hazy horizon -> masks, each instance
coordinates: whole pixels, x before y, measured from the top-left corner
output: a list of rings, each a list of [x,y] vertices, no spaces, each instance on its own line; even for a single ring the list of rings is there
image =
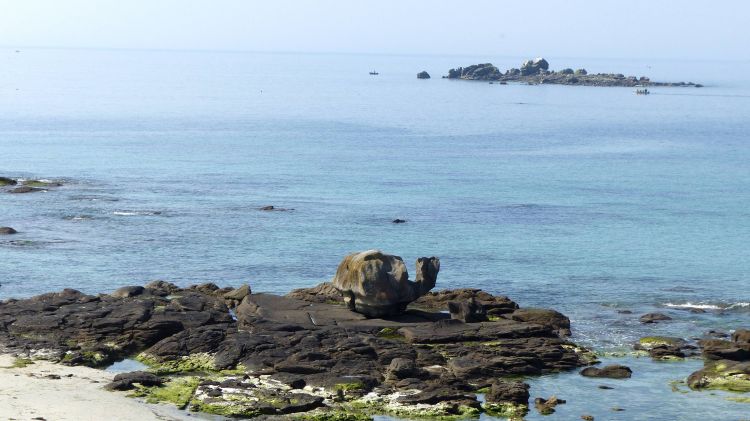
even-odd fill
[[[244,51],[274,53],[325,53],[403,55],[486,55],[510,57],[575,57],[681,59],[742,61],[750,60],[747,48],[750,38],[745,21],[750,12],[750,3],[732,0],[720,1],[709,7],[701,2],[662,1],[656,4],[641,0],[623,2],[598,2],[595,6],[579,0],[559,4],[555,2],[521,3],[501,3],[481,0],[473,3],[471,8],[456,7],[453,2],[415,0],[408,2],[389,0],[361,3],[326,0],[314,2],[276,1],[271,3],[228,0],[215,1],[139,0],[123,3],[111,0],[92,1],[88,0],[27,0],[22,3],[0,0],[0,46],[11,48],[75,48],[210,51]]]

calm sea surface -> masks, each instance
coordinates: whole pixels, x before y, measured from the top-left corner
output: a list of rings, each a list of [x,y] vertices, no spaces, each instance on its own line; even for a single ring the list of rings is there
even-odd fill
[[[20,195],[0,194],[0,224],[16,228],[20,234],[0,238],[0,298],[21,297],[68,287],[94,293],[160,278],[183,285],[211,281],[224,286],[249,282],[254,290],[282,293],[329,279],[344,254],[374,247],[403,257],[411,269],[416,257],[436,255],[442,259],[437,288],[476,287],[510,296],[523,306],[551,306],[572,317],[575,339],[600,351],[626,350],[636,338],[657,333],[696,338],[708,330],[750,326],[750,62],[603,60],[547,57],[553,69],[585,67],[591,72],[618,72],[660,80],[701,82],[706,88],[653,88],[651,96],[637,96],[628,88],[504,85],[440,79],[449,68],[490,61],[501,68],[517,67],[523,58],[76,50],[0,49],[0,176],[63,180],[66,186],[43,193]],[[570,374],[534,380],[532,395],[558,391],[569,403],[557,411],[570,420],[588,412],[602,419],[694,419],[739,419],[750,414],[750,405],[728,402],[723,395],[673,393],[669,384],[696,369],[694,362],[668,365],[633,360],[642,374],[612,391],[596,390],[597,383]],[[676,319],[670,323],[642,327],[637,316],[648,311],[664,311]],[[291,210],[266,212],[257,209],[268,204]],[[431,73],[431,80],[415,79],[421,69]],[[690,313],[689,306],[700,306],[707,313]],[[626,408],[626,412],[611,412],[611,405]]]

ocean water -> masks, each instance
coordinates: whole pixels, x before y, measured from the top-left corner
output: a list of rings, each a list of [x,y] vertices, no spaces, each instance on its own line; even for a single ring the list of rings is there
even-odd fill
[[[2,49],[0,57],[0,176],[62,180],[65,185],[47,192],[23,195],[0,194],[0,224],[16,228],[20,234],[0,238],[0,299],[27,296],[68,287],[95,293],[161,278],[183,285],[213,281],[221,286],[249,283],[255,291],[283,293],[330,279],[340,259],[349,252],[377,248],[403,257],[411,269],[417,257],[434,255],[442,258],[437,288],[476,287],[510,296],[522,306],[550,306],[572,317],[574,339],[602,352],[627,350],[636,338],[656,333],[697,338],[710,329],[727,330],[750,325],[750,163],[750,62],[614,60],[547,57],[553,69],[585,67],[591,72],[617,72],[666,81],[694,81],[705,88],[653,88],[650,96],[637,96],[628,88],[504,85],[440,79],[449,68],[490,61],[502,68],[518,66],[521,57],[411,56],[48,49]],[[685,395],[663,390],[665,372],[676,380],[696,369],[689,362],[649,377],[667,413],[680,409]],[[703,420],[718,412],[734,420],[730,405],[722,396],[702,397]],[[651,326],[639,325],[637,316],[648,311],[668,312],[675,321]],[[650,419],[642,406],[604,419]],[[553,379],[574,389],[581,379],[562,375]],[[547,376],[533,383],[534,391],[550,386]],[[415,79],[421,69],[431,73],[431,80]],[[260,211],[267,204],[287,211]],[[695,306],[707,310],[700,314],[687,311]]]

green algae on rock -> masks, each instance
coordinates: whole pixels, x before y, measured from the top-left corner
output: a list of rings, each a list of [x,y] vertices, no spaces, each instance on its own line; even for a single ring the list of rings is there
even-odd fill
[[[167,402],[175,405],[182,410],[189,404],[197,387],[200,382],[200,378],[193,376],[186,377],[179,377],[170,379],[167,383],[162,386],[137,386],[135,390],[131,393],[131,396],[145,398],[146,402],[153,403]]]
[[[720,360],[707,363],[704,368],[692,374],[688,377],[688,385],[692,390],[709,389],[723,390],[734,392],[750,392],[750,361],[741,361]]]

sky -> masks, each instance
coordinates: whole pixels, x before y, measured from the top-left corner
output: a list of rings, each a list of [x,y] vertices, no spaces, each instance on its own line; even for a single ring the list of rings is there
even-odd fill
[[[0,0],[0,45],[7,47],[58,47],[315,52],[400,54],[443,54],[625,58],[664,58],[750,60],[750,1],[744,0],[619,0],[534,0],[530,1],[388,0],[369,1],[343,0]]]

